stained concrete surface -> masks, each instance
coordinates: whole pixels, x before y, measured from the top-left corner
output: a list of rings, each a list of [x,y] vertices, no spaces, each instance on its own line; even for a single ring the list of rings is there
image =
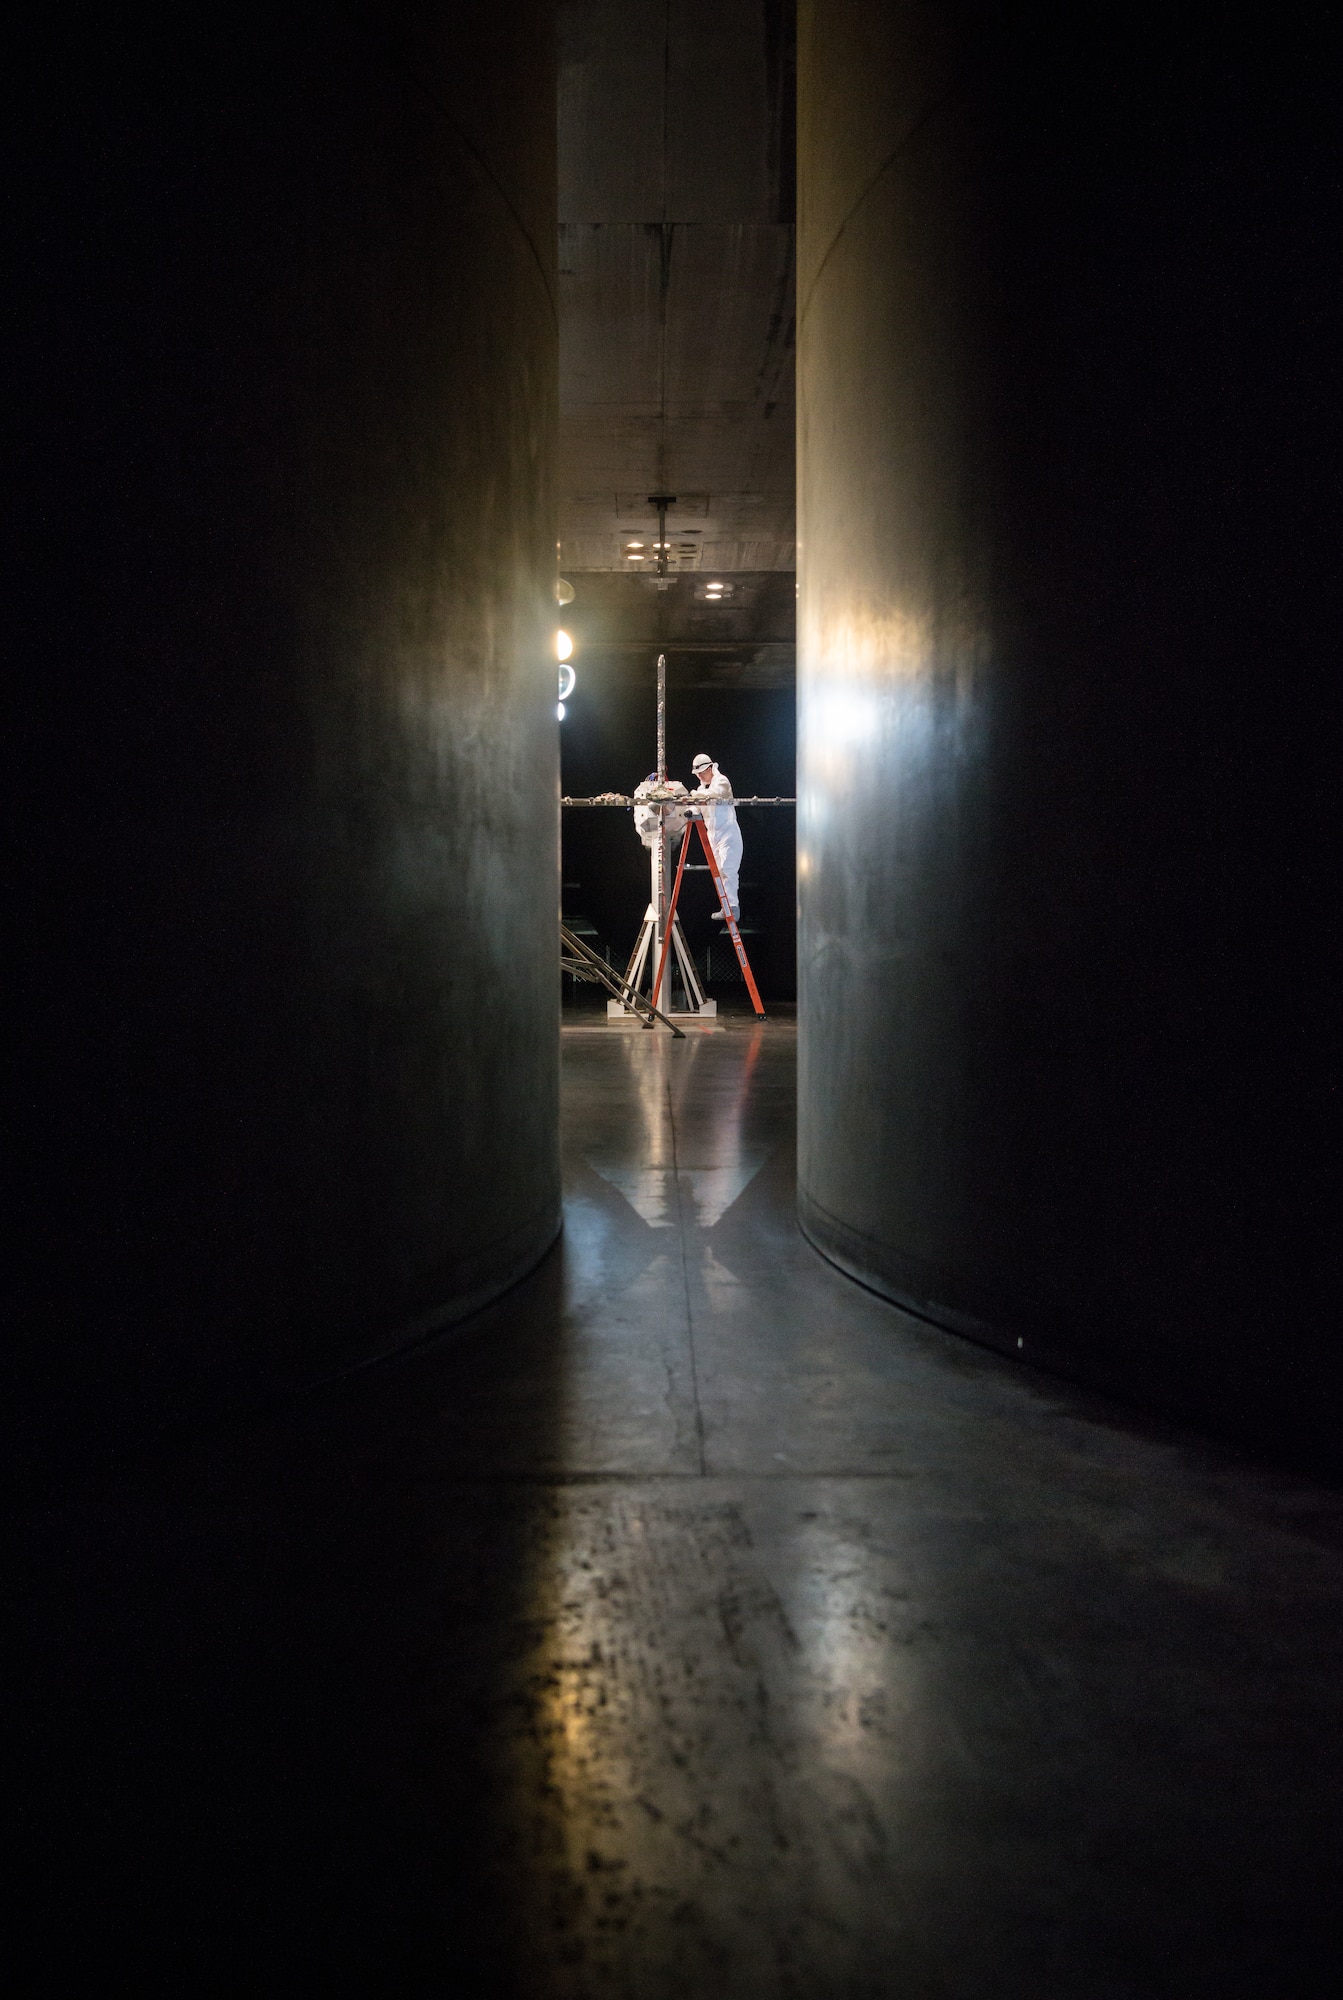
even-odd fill
[[[794,1031],[731,1021],[683,1041],[592,1025],[565,1031],[567,1223],[562,1249],[507,1299],[433,1347],[161,1453],[21,1521],[9,1706],[21,1743],[14,1901],[30,1993],[61,1991],[76,1968],[96,1991],[477,1994],[629,2000],[850,2000],[1144,2000],[1144,1996],[1324,1994],[1337,1886],[1343,1507],[1341,1496],[1141,1419],[918,1322],[822,1263],[793,1223]]]

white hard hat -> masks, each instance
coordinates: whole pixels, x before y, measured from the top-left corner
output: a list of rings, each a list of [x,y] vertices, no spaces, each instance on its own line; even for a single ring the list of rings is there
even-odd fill
[[[700,752],[692,759],[692,770],[697,771],[711,766],[714,760],[705,753]]]

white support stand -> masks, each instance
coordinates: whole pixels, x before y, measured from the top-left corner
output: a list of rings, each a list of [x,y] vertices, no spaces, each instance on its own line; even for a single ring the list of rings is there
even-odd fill
[[[667,805],[659,805],[660,831],[650,851],[652,884],[650,901],[622,984],[626,991],[638,993],[645,978],[650,991],[662,958],[668,903],[668,836],[665,824]],[[671,951],[666,969],[667,988],[663,1010],[669,1019],[674,1015],[673,992],[678,970],[684,1001],[683,1014],[716,1016],[716,1002],[706,999],[680,925],[678,914],[673,913],[671,925]],[[665,719],[666,715],[666,656],[660,653],[657,660],[657,708],[656,775],[660,787],[666,783]],[[658,496],[660,511],[659,548],[659,576],[666,575],[665,507],[669,496]],[[619,1017],[635,1011],[620,1001],[609,1001],[607,1017]]]
[[[632,992],[648,991],[649,997],[662,952],[667,900],[668,840],[664,831],[651,850],[652,894],[622,984]],[[668,1017],[684,1014],[712,1017],[717,1013],[717,1002],[706,998],[677,914],[673,915],[670,936],[671,945],[665,977],[668,991],[659,1000]],[[621,1001],[608,1001],[608,1017],[616,1017],[634,1012]],[[674,990],[679,975],[682,1003],[679,1009],[674,1003]]]

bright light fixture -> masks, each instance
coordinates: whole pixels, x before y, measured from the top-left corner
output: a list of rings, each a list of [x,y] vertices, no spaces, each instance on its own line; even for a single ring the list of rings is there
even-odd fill
[[[564,702],[560,701],[557,706],[557,719],[562,722],[565,718],[566,711]]]
[[[556,649],[557,657],[562,663],[570,658],[573,648],[572,638],[561,628],[556,635]]]

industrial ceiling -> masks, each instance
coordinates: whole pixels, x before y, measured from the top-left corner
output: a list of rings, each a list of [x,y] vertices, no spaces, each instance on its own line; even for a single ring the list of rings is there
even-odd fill
[[[719,609],[693,588],[698,577],[738,574],[734,610],[722,605],[723,632],[741,654],[749,607],[759,606],[760,645],[791,643],[791,589],[762,588],[763,574],[794,569],[794,379],[793,8],[788,0],[565,0],[560,9],[561,563],[566,577],[607,573],[598,601],[611,613],[626,599],[625,628],[644,625],[634,600],[656,591],[658,520],[650,495],[675,495],[667,516],[667,566],[676,579],[661,622],[683,598],[673,622],[711,649]],[[772,670],[743,653],[740,665],[749,685]]]

